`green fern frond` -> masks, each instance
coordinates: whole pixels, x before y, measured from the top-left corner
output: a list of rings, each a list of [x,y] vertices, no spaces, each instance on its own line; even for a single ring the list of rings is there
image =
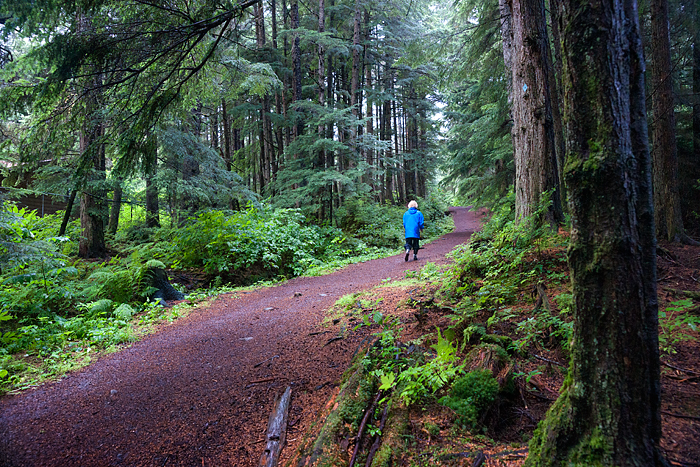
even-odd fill
[[[164,263],[158,260],[152,259],[145,263],[144,267],[149,269],[156,268],[165,269],[166,267]]]
[[[111,313],[114,307],[114,301],[107,299],[101,299],[89,305],[89,309],[88,314],[93,315],[107,314]]]
[[[121,320],[128,321],[136,312],[136,310],[126,303],[122,303],[120,306],[115,309],[113,313],[115,317]]]

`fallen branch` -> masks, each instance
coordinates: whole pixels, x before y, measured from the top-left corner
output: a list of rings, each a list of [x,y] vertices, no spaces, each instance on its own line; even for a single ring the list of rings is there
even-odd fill
[[[661,411],[662,414],[672,416],[678,418],[688,419],[693,420],[700,420],[700,417],[687,415],[677,414],[665,411]]]
[[[476,456],[472,465],[472,467],[481,467],[486,460],[487,459],[486,455],[482,452],[478,452]]]
[[[275,359],[280,357],[279,355],[275,355],[261,362],[254,365],[254,368],[256,368],[267,362]]]
[[[323,347],[324,347],[336,341],[344,339],[343,338],[342,336],[338,336],[330,339],[325,343]]]
[[[666,290],[675,294],[685,296],[689,298],[700,300],[700,291],[695,291],[678,289],[668,288],[664,288],[664,290]]]
[[[380,390],[377,394],[368,411],[366,411],[359,428],[358,433],[356,437],[355,446],[353,454],[348,467],[354,467],[354,464],[361,445],[362,436],[368,420],[372,413],[374,412],[376,405],[381,397],[383,391]]]
[[[276,467],[280,452],[283,447],[285,442],[288,412],[291,398],[291,387],[287,387],[281,398],[275,401],[275,407],[270,416],[266,438],[267,444],[258,464],[261,467]]]
[[[534,357],[540,360],[557,365],[561,367],[565,367],[566,365],[563,364],[558,362],[535,354],[530,354]]]
[[[371,448],[366,461],[365,467],[370,467],[375,454],[379,448],[381,443],[381,434],[385,427],[388,416],[388,409],[389,407],[387,403],[384,409],[380,423],[379,430],[379,434],[376,439]]]
[[[700,376],[700,373],[691,370],[680,368],[663,361],[661,361],[662,364],[672,369],[688,374],[696,376]]]
[[[251,381],[246,387],[247,388],[252,386],[256,384],[267,382],[274,381],[278,378],[275,377],[269,377],[271,378],[266,378],[258,380]]]

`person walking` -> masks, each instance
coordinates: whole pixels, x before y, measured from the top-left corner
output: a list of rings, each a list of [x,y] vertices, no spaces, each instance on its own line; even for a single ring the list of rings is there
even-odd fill
[[[405,261],[408,261],[411,250],[412,248],[414,252],[413,260],[418,260],[417,255],[419,248],[420,233],[424,228],[424,216],[418,209],[418,205],[415,200],[411,200],[408,204],[408,209],[403,216],[403,225],[405,229],[405,237],[406,241],[405,246]]]

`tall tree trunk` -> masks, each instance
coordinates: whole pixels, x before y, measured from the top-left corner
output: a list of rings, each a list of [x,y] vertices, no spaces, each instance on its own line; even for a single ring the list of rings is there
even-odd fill
[[[325,51],[322,42],[319,41],[317,48],[318,62],[317,79],[318,83],[318,99],[320,108],[320,112],[324,112],[325,100]],[[325,33],[325,0],[319,0],[318,9],[318,30],[319,34]],[[327,165],[326,154],[325,148],[319,151],[317,165],[319,169],[325,169]],[[322,139],[326,137],[326,126],[320,122],[317,128],[318,137]],[[321,208],[319,215],[321,222],[325,218],[324,200],[320,200]],[[325,189],[320,192],[323,198]]]
[[[159,187],[156,179],[157,173],[157,139],[155,135],[151,133],[146,144],[144,156],[145,160],[146,196],[146,226],[154,228],[160,226],[159,211]]]
[[[270,111],[270,97],[266,95],[259,100],[260,104],[259,136],[260,152],[258,179],[260,194],[263,194],[271,180],[272,152],[272,128],[269,115]],[[263,1],[259,0],[254,6],[254,11],[256,30],[256,42],[258,51],[262,53],[267,41],[266,40]]]
[[[80,138],[80,151],[86,166],[86,182],[80,197],[80,216],[82,232],[79,243],[79,256],[83,258],[94,258],[103,257],[107,251],[104,238],[104,221],[107,216],[107,209],[105,198],[104,182],[106,178],[105,169],[105,147],[102,141],[103,129],[100,113],[101,102],[100,95],[101,79],[97,76],[91,83],[92,89],[87,91],[87,111]]]
[[[639,466],[665,466],[659,446],[661,432],[658,333],[658,310],[656,288],[656,250],[644,89],[645,66],[639,31],[636,0],[586,2],[563,0],[563,40],[565,63],[567,162],[565,172],[572,214],[572,233],[569,259],[575,305],[570,373],[559,397],[533,437],[526,466],[594,465]]]
[[[299,19],[298,2],[297,0],[293,0],[291,7],[291,15],[292,29],[295,30],[292,51],[293,73],[293,101],[298,103],[302,98],[302,84],[301,61],[300,39],[299,35],[296,31],[299,27]],[[298,117],[295,117],[294,130],[294,138],[296,139],[301,133],[301,124],[299,121]]]
[[[380,139],[387,142],[387,148],[384,152],[384,162],[386,170],[385,175],[386,179],[385,190],[385,199],[393,204],[395,202],[394,197],[394,185],[393,172],[394,166],[392,162],[392,143],[391,139],[392,131],[391,117],[392,113],[392,109],[391,100],[385,99],[382,105],[382,111],[383,131]],[[391,69],[391,64],[388,60],[385,66],[384,85],[386,96],[393,95],[393,79]]]
[[[232,169],[232,144],[231,127],[231,123],[228,112],[226,100],[222,97],[221,107],[222,106],[223,133],[224,141],[224,145],[223,158],[226,165],[226,169],[230,172]]]
[[[109,220],[108,227],[108,232],[114,235],[117,231],[122,203],[123,189],[123,180],[119,177],[115,182],[113,193],[113,200],[111,204]]]
[[[554,45],[554,59],[552,59],[551,47],[547,47],[548,62],[552,65],[548,67],[549,73],[549,78],[554,137],[556,152],[556,160],[557,176],[560,199],[563,212],[567,210],[567,201],[566,186],[564,180],[564,166],[566,162],[565,139],[562,117],[562,87],[561,76],[562,72],[561,55],[561,36],[559,24],[560,22],[560,2],[550,2],[550,15],[552,27],[552,41]]]
[[[361,47],[360,43],[361,19],[360,0],[355,0],[355,7],[353,25],[353,42],[352,57],[353,55],[351,82],[350,103],[352,107],[352,112],[356,119],[359,118],[359,106],[358,101],[360,100],[358,96],[359,85],[360,67]],[[357,129],[355,125],[353,128],[353,134],[357,134]]]
[[[516,173],[516,222],[532,215],[541,201],[542,193],[546,191],[553,191],[551,198],[552,204],[546,216],[546,220],[555,226],[563,221],[559,190],[556,149],[553,124],[550,81],[549,45],[545,19],[544,0],[512,0],[513,58],[512,64],[513,114],[513,125],[512,132]]]
[[[693,91],[693,115],[692,119],[693,137],[693,156],[689,165],[691,168],[689,176],[691,180],[696,180],[700,179],[700,3],[696,0],[694,3],[693,13],[694,17],[693,25],[694,33],[693,56],[693,71],[692,75],[693,81],[692,87]],[[691,192],[695,201],[692,205],[694,212],[700,212],[700,209],[698,192],[699,188],[694,188]]]
[[[69,222],[74,205],[75,200],[78,190],[74,188],[70,193],[65,213],[64,214],[61,225],[59,229],[58,236],[60,237],[64,236],[67,228],[68,222]]]
[[[288,122],[285,126],[285,144],[287,147],[291,143],[292,135],[292,125],[289,124],[288,111],[289,96],[291,96],[293,102],[294,89],[293,79],[290,85],[290,83],[287,74],[283,74],[283,80],[282,95],[283,113],[284,121]],[[287,9],[286,0],[282,0],[284,29],[289,30],[290,11]],[[286,67],[289,68],[289,46],[288,35],[285,33],[283,42],[284,44],[284,62]]]
[[[375,201],[379,200],[377,190],[375,174],[376,170],[374,158],[374,153],[372,140],[374,131],[373,124],[373,104],[368,91],[366,95],[366,132],[369,142],[366,151],[366,162],[368,167],[367,180],[371,188]],[[365,55],[364,59],[365,65],[365,89],[372,90],[372,67],[370,63],[370,54],[369,50],[370,36],[370,16],[369,9],[365,9],[364,19],[365,27]]]
[[[284,148],[283,130],[282,125],[278,123],[275,128],[275,135],[277,146],[276,157],[274,157],[272,170],[273,172],[273,178],[276,178],[280,162],[283,156]],[[277,54],[278,46],[277,35],[278,37],[277,26],[277,15],[276,0],[270,0],[271,15],[272,37],[273,50],[275,51],[275,55]],[[284,84],[284,79],[283,81],[282,92],[278,91],[275,92],[275,109],[278,116],[283,116]]]
[[[508,104],[512,109],[513,93],[513,77],[512,75],[514,55],[513,35],[512,4],[512,0],[499,0],[500,24],[504,61],[506,73],[506,86],[508,98]],[[512,110],[511,115],[512,118]]]
[[[219,108],[215,107],[210,115],[210,125],[211,143],[211,147],[218,150],[220,145],[219,142],[220,138],[219,137],[219,128],[218,109]]]
[[[654,199],[656,234],[658,238],[665,238],[671,241],[681,241],[681,237],[685,236],[681,212],[681,207],[678,183],[678,159],[675,128],[673,87],[671,73],[671,58],[667,0],[651,0],[651,7],[652,102],[653,110],[653,149]]]

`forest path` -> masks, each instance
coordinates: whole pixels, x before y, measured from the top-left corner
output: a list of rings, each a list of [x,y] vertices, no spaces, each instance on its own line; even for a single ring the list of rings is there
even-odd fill
[[[196,311],[123,350],[103,357],[88,367],[56,382],[0,400],[0,467],[33,466],[255,466],[264,448],[262,441],[274,399],[290,384],[293,390],[285,455],[289,455],[301,440],[301,435],[327,400],[365,333],[346,332],[346,338],[323,346],[339,330],[330,328],[329,333],[309,335],[320,330],[325,311],[341,296],[373,287],[388,277],[402,279],[406,270],[416,271],[428,262],[446,263],[445,254],[468,239],[479,226],[484,212],[471,212],[466,208],[452,208],[456,230],[429,244],[419,252],[419,261],[404,262],[403,254],[352,265],[327,276],[296,278],[275,287],[221,296],[212,305]]]

